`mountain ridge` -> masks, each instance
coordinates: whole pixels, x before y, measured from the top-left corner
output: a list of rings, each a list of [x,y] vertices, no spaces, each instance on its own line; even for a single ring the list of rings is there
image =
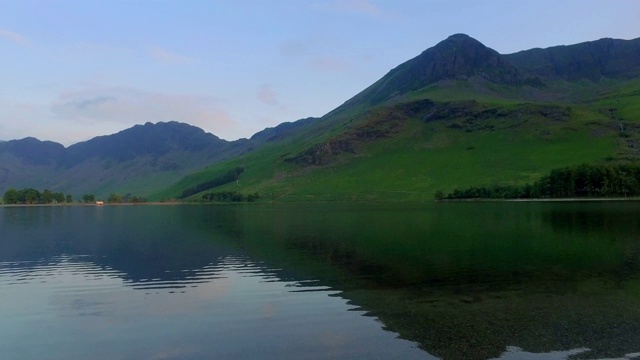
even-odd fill
[[[412,92],[447,81],[465,80],[476,84],[483,88],[491,88],[493,84],[504,85],[518,89],[518,94],[531,94],[527,100],[535,100],[550,97],[537,95],[541,92],[544,93],[550,82],[567,81],[574,82],[582,79],[597,82],[605,78],[634,78],[640,76],[640,38],[625,40],[607,38],[570,45],[564,45],[524,50],[510,54],[501,54],[466,34],[454,34],[418,55],[392,69],[380,79],[333,110],[328,114],[334,115],[350,108],[377,105],[403,97]],[[440,84],[443,88],[448,85]],[[522,90],[530,87],[529,91]]]
[[[160,122],[155,124],[149,123],[134,126],[111,135],[100,136],[65,147],[58,143],[46,140],[42,141],[32,137],[0,143],[0,189],[31,187],[41,190],[45,188],[72,193],[77,197],[82,193],[87,192],[105,196],[110,192],[131,188],[128,192],[146,192],[143,183],[148,182],[150,191],[156,186],[166,186],[166,181],[173,181],[191,172],[207,166],[211,163],[242,151],[241,146],[225,141],[194,126],[176,122]],[[153,178],[164,178],[162,183],[155,183]],[[139,183],[131,186],[126,184]]]
[[[597,81],[604,77],[621,77],[632,78],[640,75],[640,38],[626,40],[607,38],[570,45],[562,45],[545,48],[536,48],[503,55],[510,61],[520,68],[533,72],[539,76],[559,76],[566,80],[574,81],[583,78],[593,81]]]

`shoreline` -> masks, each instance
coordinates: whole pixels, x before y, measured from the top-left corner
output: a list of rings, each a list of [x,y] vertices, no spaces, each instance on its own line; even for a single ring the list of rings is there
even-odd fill
[[[105,203],[100,205],[93,203],[74,203],[52,204],[0,204],[0,207],[65,207],[94,207],[117,206],[143,206],[147,205],[152,206],[184,205],[189,203],[174,201],[170,201],[168,202],[155,202],[133,203]]]
[[[640,201],[640,197],[629,197],[627,198],[539,198],[517,199],[499,199],[483,198],[461,199],[449,199],[433,200],[436,202],[607,202],[630,201]]]
[[[561,202],[565,203],[572,202],[631,202],[640,201],[640,197],[630,197],[626,198],[560,198],[516,199],[496,199],[484,198],[462,199],[448,199],[421,201],[377,201],[375,200],[363,202],[387,202],[396,204],[403,203],[409,204],[418,202],[421,203],[428,203],[432,202],[439,203],[451,203],[488,202]],[[164,206],[187,205],[218,204],[230,204],[226,202],[215,203],[209,202],[204,203],[200,202],[168,201],[163,202],[155,201],[154,202],[134,203],[106,203],[102,204],[88,203],[39,204],[0,204],[0,208],[23,207],[94,207],[117,206]],[[364,201],[304,201],[294,203],[304,203],[308,204],[333,202],[338,203],[360,203]],[[275,202],[271,201],[262,202],[258,201],[253,204],[275,204],[280,203],[285,204],[291,202]]]

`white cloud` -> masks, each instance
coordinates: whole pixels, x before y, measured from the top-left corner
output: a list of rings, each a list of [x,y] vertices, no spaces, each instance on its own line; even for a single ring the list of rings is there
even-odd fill
[[[81,90],[71,91],[60,94],[55,102],[50,107],[51,112],[60,120],[71,121],[85,126],[108,123],[133,125],[146,122],[173,121],[185,122],[202,128],[219,136],[234,130],[238,126],[221,105],[220,101],[214,98],[194,95],[157,93],[149,92],[128,88],[90,88]]]
[[[116,97],[110,96],[101,96],[97,97],[84,99],[71,100],[63,105],[67,106],[75,107],[79,110],[84,110],[89,109],[95,107],[99,107],[100,105],[108,102],[117,101]]]
[[[15,32],[0,28],[0,38],[2,38],[15,43],[22,45],[29,45],[31,44],[31,40],[23,35],[20,34]]]

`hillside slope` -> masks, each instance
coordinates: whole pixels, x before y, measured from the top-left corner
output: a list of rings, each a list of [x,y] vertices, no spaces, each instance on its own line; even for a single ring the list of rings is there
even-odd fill
[[[235,181],[209,189],[204,192],[236,191],[244,193],[260,193],[263,200],[283,201],[360,200],[431,200],[435,191],[482,184],[512,184],[532,181],[553,168],[581,163],[626,162],[638,160],[638,143],[640,135],[640,80],[636,75],[639,68],[637,41],[606,40],[557,48],[529,50],[537,55],[528,56],[526,52],[509,55],[501,55],[466,35],[456,34],[398,67],[321,119],[298,128],[287,136],[241,157],[224,161],[204,171],[193,174],[153,196],[159,198],[180,197],[184,190],[218,177],[235,168],[245,169]],[[564,61],[555,55],[562,51]]]

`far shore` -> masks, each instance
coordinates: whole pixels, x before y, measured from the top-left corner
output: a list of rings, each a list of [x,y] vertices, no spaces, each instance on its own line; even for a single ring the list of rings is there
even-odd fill
[[[423,201],[388,201],[395,204],[404,202],[408,204],[419,202],[422,203],[432,202],[443,203],[447,202],[451,203],[460,202],[617,202],[626,201],[631,202],[640,201],[640,197],[629,197],[625,198],[541,198],[519,199],[498,199],[484,198],[462,199],[446,199]],[[200,202],[178,201],[162,201],[131,203],[106,203],[102,204],[90,203],[78,203],[80,202],[68,203],[34,204],[4,204],[0,203],[0,207],[73,207],[77,206],[88,207],[121,206],[161,206],[184,205],[221,204],[233,204],[225,202]],[[301,203],[326,203],[327,201],[302,201]],[[354,203],[363,201],[329,201],[339,203]],[[261,202],[259,201],[254,204],[276,203],[280,202]],[[387,202],[383,200],[371,200],[371,202]],[[291,202],[281,202],[285,203]]]
[[[177,205],[190,204],[185,202],[171,201],[165,202],[151,202],[129,203],[106,203],[102,204],[88,203],[68,203],[34,204],[0,204],[0,207],[59,207],[82,206],[98,207],[111,206],[137,206],[150,205],[154,206]]]
[[[483,198],[461,199],[446,199],[436,200],[436,202],[590,202],[597,201],[601,202],[626,201],[640,201],[640,197],[628,197],[626,198],[535,198],[513,199],[499,199]]]

